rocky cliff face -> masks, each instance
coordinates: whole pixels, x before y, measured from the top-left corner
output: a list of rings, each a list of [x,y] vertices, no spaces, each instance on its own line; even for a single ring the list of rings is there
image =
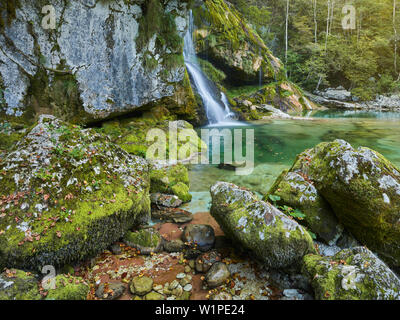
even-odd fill
[[[51,1],[55,11],[56,29],[44,29],[41,22],[47,15],[42,13],[43,6],[48,5],[43,1],[20,0],[17,4],[12,0],[7,0],[3,8],[0,4],[0,99],[1,113],[8,118],[31,120],[35,114],[51,113],[74,122],[87,122],[127,112],[156,103],[164,105],[173,110],[183,118],[191,120],[195,117],[195,101],[184,66],[182,57],[183,37],[187,27],[188,5],[186,1],[170,0],[114,0],[110,1],[88,0],[71,1],[63,0]]]

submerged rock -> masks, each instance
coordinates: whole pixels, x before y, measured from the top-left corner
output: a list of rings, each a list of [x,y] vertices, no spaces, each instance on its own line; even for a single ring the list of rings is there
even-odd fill
[[[0,275],[0,300],[39,300],[42,298],[39,292],[38,280],[31,274],[20,270],[12,269],[8,269]]]
[[[281,206],[285,205],[299,210],[305,215],[304,220],[304,224],[309,228],[328,244],[335,244],[338,239],[342,234],[343,228],[339,223],[334,213],[325,199],[319,194],[312,181],[307,181],[307,178],[298,173],[284,171],[276,181],[268,193],[269,195],[263,200],[271,201],[271,198],[276,199],[276,203]]]
[[[137,223],[147,222],[150,217],[149,183],[148,164],[144,159],[129,155],[119,147],[109,142],[108,138],[96,133],[92,129],[83,130],[79,127],[67,124],[51,116],[41,116],[38,122],[13,148],[0,163],[0,208],[3,212],[0,216],[0,266],[17,267],[29,269],[40,269],[45,265],[60,266],[91,257],[101,252],[121,237],[125,231]]]
[[[301,175],[313,183],[319,194],[327,201],[342,224],[356,239],[378,254],[392,266],[400,266],[400,249],[398,245],[400,238],[400,226],[398,222],[400,218],[400,174],[398,169],[389,161],[376,151],[363,147],[356,149],[343,140],[337,140],[329,143],[322,143],[311,149],[305,151],[299,155],[290,171]]]
[[[215,241],[215,236],[214,229],[209,225],[191,224],[186,226],[184,230],[183,229],[182,239],[185,243],[193,247],[202,251],[207,251],[211,249],[214,245]]]
[[[303,272],[309,279],[314,289],[316,299],[327,300],[387,300],[400,299],[400,281],[396,275],[378,258],[369,250],[364,247],[356,247],[351,249],[344,249],[332,257],[323,257],[316,255],[308,255],[304,257]]]
[[[252,193],[233,184],[222,182],[217,182],[211,189],[212,202],[211,213],[217,221],[226,235],[235,242],[251,252],[269,268],[286,268],[290,267],[299,268],[304,255],[316,252],[313,246],[312,238],[309,234],[303,227],[268,203],[261,201]]]
[[[148,254],[160,252],[162,249],[163,244],[163,240],[160,234],[155,230],[151,228],[143,229],[133,232],[128,231],[124,237],[124,243],[129,246],[135,248],[139,250],[141,254]]]

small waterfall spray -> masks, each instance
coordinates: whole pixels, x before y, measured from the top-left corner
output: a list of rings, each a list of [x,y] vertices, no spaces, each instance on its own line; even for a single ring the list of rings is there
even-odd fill
[[[192,10],[190,12],[190,22],[187,34],[185,35],[184,42],[184,58],[185,64],[197,90],[202,99],[206,112],[207,118],[209,122],[209,125],[237,125],[240,123],[233,120],[234,114],[230,109],[228,100],[226,96],[223,92],[220,93],[221,97],[219,98],[213,96],[212,83],[205,75],[202,71],[198,63],[194,46],[193,38],[194,26]]]

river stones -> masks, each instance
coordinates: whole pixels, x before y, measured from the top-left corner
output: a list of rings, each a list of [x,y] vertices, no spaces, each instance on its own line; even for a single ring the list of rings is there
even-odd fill
[[[400,281],[396,275],[387,267],[387,265],[374,255],[371,251],[364,247],[356,247],[349,249],[344,249],[332,257],[322,257],[318,255],[308,255],[304,257],[303,272],[309,279],[314,290],[316,299],[327,300],[387,300],[400,299]]]
[[[35,276],[30,273],[25,272],[21,270],[13,269],[6,269],[0,276],[0,300],[39,300],[42,298],[39,292],[38,281]]]
[[[220,286],[226,282],[226,280],[228,280],[230,276],[230,272],[227,267],[225,263],[219,262],[215,262],[211,267],[207,273],[205,277],[205,281],[207,284],[209,288],[214,288]]]
[[[132,294],[135,294],[139,296],[144,296],[153,290],[153,279],[149,277],[145,276],[141,277],[134,277],[130,285],[130,290]]]
[[[39,270],[46,265],[58,267],[94,256],[122,237],[125,232],[135,224],[147,222],[150,217],[149,180],[147,160],[131,155],[110,142],[108,138],[89,129],[85,130],[50,116],[42,115],[38,121],[0,162],[0,208],[2,212],[0,219],[0,267],[13,267],[31,270]]]
[[[362,244],[366,245],[392,266],[400,266],[400,226],[398,222],[400,218],[400,174],[398,169],[389,161],[376,151],[363,147],[355,149],[348,143],[342,140],[337,140],[327,143],[322,143],[311,149],[305,151],[299,155],[290,171],[299,174],[312,182],[318,192],[328,203],[343,226]]]
[[[50,287],[46,296],[46,300],[86,300],[88,294],[90,290],[89,286],[82,278],[78,277],[69,276],[63,275],[57,275],[55,278],[55,287],[53,288]]]
[[[161,294],[154,291],[151,292],[147,294],[146,293],[145,300],[165,300],[165,296]]]
[[[107,300],[115,300],[122,296],[124,293],[126,289],[124,284],[120,283],[115,283],[105,284],[101,283],[95,293],[96,297]]]
[[[139,250],[141,254],[147,255],[152,253],[156,253],[161,251],[163,246],[163,240],[161,236],[157,231],[152,228],[146,228],[134,232],[128,231],[125,235],[123,240],[125,244],[131,247],[135,248]]]
[[[226,235],[231,238],[233,242],[249,251],[260,261],[269,268],[300,268],[302,257],[309,253],[316,253],[311,236],[303,227],[268,203],[259,200],[256,195],[245,189],[230,183],[222,182],[218,182],[211,187],[212,204],[211,209],[211,214],[217,221]]]
[[[284,171],[276,181],[264,199],[266,201],[272,202],[271,198],[275,200],[274,204],[282,206],[285,205],[299,210],[305,215],[304,220],[299,222],[303,224],[302,222],[323,240],[328,244],[334,245],[342,233],[343,229],[328,203],[319,193],[311,181],[307,181],[307,178],[298,173]]]
[[[215,236],[214,229],[210,225],[194,224],[190,224],[185,227],[183,231],[182,237],[182,241],[191,246],[202,251],[206,251],[210,250],[213,246],[215,242]]]
[[[222,260],[221,256],[216,250],[212,250],[212,251],[204,253],[197,257],[195,261],[195,267],[196,271],[202,273],[206,273],[211,267],[214,263],[219,262]]]
[[[169,208],[176,208],[180,206],[183,202],[175,195],[170,195],[158,193],[153,193],[150,195],[150,199],[152,204],[156,204],[157,206],[161,206]]]

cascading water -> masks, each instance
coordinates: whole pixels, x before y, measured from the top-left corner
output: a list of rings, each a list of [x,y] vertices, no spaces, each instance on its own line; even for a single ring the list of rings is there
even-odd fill
[[[238,125],[241,123],[233,120],[234,114],[230,109],[228,100],[225,94],[221,92],[220,100],[213,96],[212,84],[203,73],[198,63],[194,46],[193,39],[194,24],[192,12],[190,11],[190,20],[188,31],[184,39],[184,58],[185,64],[197,90],[202,99],[206,111],[206,115],[210,125],[220,126],[229,125]]]

